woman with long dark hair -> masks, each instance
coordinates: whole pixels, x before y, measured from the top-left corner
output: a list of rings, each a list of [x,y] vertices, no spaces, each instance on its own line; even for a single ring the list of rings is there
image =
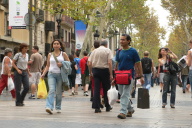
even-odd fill
[[[168,48],[161,48],[159,51],[158,58],[159,58],[158,62],[159,60],[159,67],[162,66],[163,66],[163,71],[164,75],[163,80],[164,85],[163,87],[162,104],[162,108],[166,108],[165,107],[167,104],[167,95],[169,88],[170,84],[171,86],[171,91],[170,104],[171,108],[175,108],[175,102],[176,92],[177,78],[177,74],[171,74],[169,71],[168,64],[169,66],[169,61],[173,59],[177,59],[177,56]]]
[[[41,77],[42,78],[44,78],[45,75],[48,71],[48,81],[49,91],[48,96],[46,100],[46,112],[50,114],[53,114],[54,104],[54,100],[55,92],[56,90],[56,101],[55,108],[58,114],[59,113],[61,112],[62,93],[62,82],[61,69],[60,69],[63,65],[62,66],[62,61],[69,61],[68,55],[64,52],[63,53],[64,48],[62,42],[59,40],[54,40],[51,45],[51,50],[52,52],[48,54],[47,63],[46,67]],[[57,58],[58,62],[56,60]]]

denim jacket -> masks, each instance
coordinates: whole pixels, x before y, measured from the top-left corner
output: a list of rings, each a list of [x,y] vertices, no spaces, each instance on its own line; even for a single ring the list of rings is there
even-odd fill
[[[62,61],[62,65],[64,66],[61,67],[61,71],[62,81],[63,81],[65,85],[69,85],[68,75],[70,75],[72,70],[71,67],[71,62],[69,61]]]

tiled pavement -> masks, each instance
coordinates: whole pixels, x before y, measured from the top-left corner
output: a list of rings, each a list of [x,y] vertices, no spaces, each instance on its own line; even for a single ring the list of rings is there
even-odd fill
[[[169,102],[165,109],[161,108],[161,95],[162,95],[159,91],[159,86],[156,86],[150,89],[150,109],[140,109],[136,108],[137,97],[132,99],[135,107],[135,112],[132,117],[130,117],[124,120],[118,119],[117,116],[119,114],[120,104],[114,104],[112,112],[105,112],[104,108],[100,114],[95,114],[93,109],[91,107],[90,97],[84,97],[82,92],[77,96],[73,97],[69,96],[69,92],[65,92],[65,97],[63,98],[62,109],[61,113],[57,114],[55,111],[53,115],[46,114],[45,110],[45,100],[40,99],[30,100],[28,99],[29,93],[26,99],[24,107],[15,107],[14,101],[12,101],[10,93],[4,92],[0,97],[0,128],[130,128],[178,128],[192,128],[192,115],[189,114],[192,113],[192,100],[190,92],[183,94],[182,89],[177,87],[176,109],[170,109]],[[168,102],[170,98],[168,95]]]

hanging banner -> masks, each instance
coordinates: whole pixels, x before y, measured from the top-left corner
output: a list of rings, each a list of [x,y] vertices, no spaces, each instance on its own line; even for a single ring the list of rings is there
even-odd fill
[[[83,43],[85,37],[86,31],[86,23],[85,25],[82,21],[78,20],[79,21],[75,21],[75,29],[76,43],[76,49],[82,49]]]
[[[9,29],[26,29],[26,24],[24,20],[25,15],[28,13],[28,1],[30,0],[9,0]]]

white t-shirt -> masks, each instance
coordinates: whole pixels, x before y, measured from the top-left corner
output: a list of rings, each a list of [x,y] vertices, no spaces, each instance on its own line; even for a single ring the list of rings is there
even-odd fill
[[[3,59],[2,63],[2,67],[1,74],[4,74],[4,61],[7,57],[8,58],[10,59],[10,63],[8,65],[10,69],[12,66],[12,60],[7,56],[6,55]]]
[[[49,72],[56,73],[60,73],[61,71],[62,70],[58,67],[56,62],[52,54],[52,52],[50,58],[50,63]],[[59,56],[56,57],[59,62],[60,62],[64,61],[63,54],[62,56],[63,52],[61,52]]]
[[[15,54],[14,58],[12,59],[15,60],[16,60],[16,65],[19,69],[26,70],[28,65],[29,56],[26,52],[26,56],[24,57],[20,51],[19,53]]]

